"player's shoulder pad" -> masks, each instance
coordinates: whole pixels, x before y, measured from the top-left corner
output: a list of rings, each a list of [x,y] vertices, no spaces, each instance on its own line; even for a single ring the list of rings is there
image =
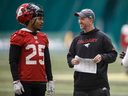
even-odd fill
[[[46,39],[48,39],[47,35],[45,33],[39,32],[40,36]]]
[[[41,37],[43,41],[45,41],[46,44],[48,48],[49,45],[49,41],[47,35],[45,33],[39,32],[39,34]]]
[[[18,44],[22,42],[25,35],[27,35],[28,32],[22,31],[23,30],[19,30],[17,31],[11,35],[10,40],[11,44],[13,44],[20,45]]]
[[[19,30],[15,32],[11,35],[11,38],[22,37],[25,35],[27,35],[27,32],[26,32],[22,30]]]
[[[45,33],[39,32],[40,36],[46,36],[47,37]]]

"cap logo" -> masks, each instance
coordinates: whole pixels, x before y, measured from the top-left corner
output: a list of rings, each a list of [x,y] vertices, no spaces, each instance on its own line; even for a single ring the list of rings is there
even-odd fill
[[[16,19],[17,18],[22,15],[22,13],[21,9],[25,7],[20,7],[18,11],[17,15]]]
[[[92,18],[92,16],[88,16],[91,18]]]

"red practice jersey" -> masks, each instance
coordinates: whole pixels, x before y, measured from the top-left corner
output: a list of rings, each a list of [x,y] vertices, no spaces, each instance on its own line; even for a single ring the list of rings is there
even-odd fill
[[[12,34],[10,40],[11,44],[17,45],[21,46],[21,52],[18,64],[18,74],[21,81],[47,81],[46,72],[45,72],[44,55],[44,51],[45,47],[48,47],[49,45],[48,39],[46,35],[46,34],[39,32],[35,35],[32,35],[28,29],[24,28]]]

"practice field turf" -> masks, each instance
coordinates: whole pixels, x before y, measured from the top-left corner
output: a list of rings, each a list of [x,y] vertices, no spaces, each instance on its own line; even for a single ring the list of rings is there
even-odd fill
[[[68,67],[68,65],[66,59],[66,54],[51,54],[51,58],[53,74],[55,82],[55,94],[52,96],[72,96],[73,90],[73,69]],[[122,66],[120,64],[121,60],[118,55],[116,62],[112,64],[109,64],[108,73],[108,80],[109,78],[111,96],[128,96],[128,75],[126,75],[125,71],[127,70]],[[14,96],[13,88],[12,79],[9,66],[8,55],[0,55],[0,96]],[[47,93],[46,96],[48,96]]]

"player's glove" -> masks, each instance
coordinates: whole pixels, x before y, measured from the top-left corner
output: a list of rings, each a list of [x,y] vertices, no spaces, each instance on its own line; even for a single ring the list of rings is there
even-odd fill
[[[25,92],[23,87],[20,81],[15,81],[13,82],[14,86],[14,92],[19,95],[21,95],[23,91],[24,92]]]
[[[126,53],[124,52],[123,51],[120,55],[120,58],[123,59]]]
[[[48,84],[48,92],[47,90],[48,94],[49,95],[53,95],[54,93],[55,88],[54,87],[54,81],[49,81]]]

